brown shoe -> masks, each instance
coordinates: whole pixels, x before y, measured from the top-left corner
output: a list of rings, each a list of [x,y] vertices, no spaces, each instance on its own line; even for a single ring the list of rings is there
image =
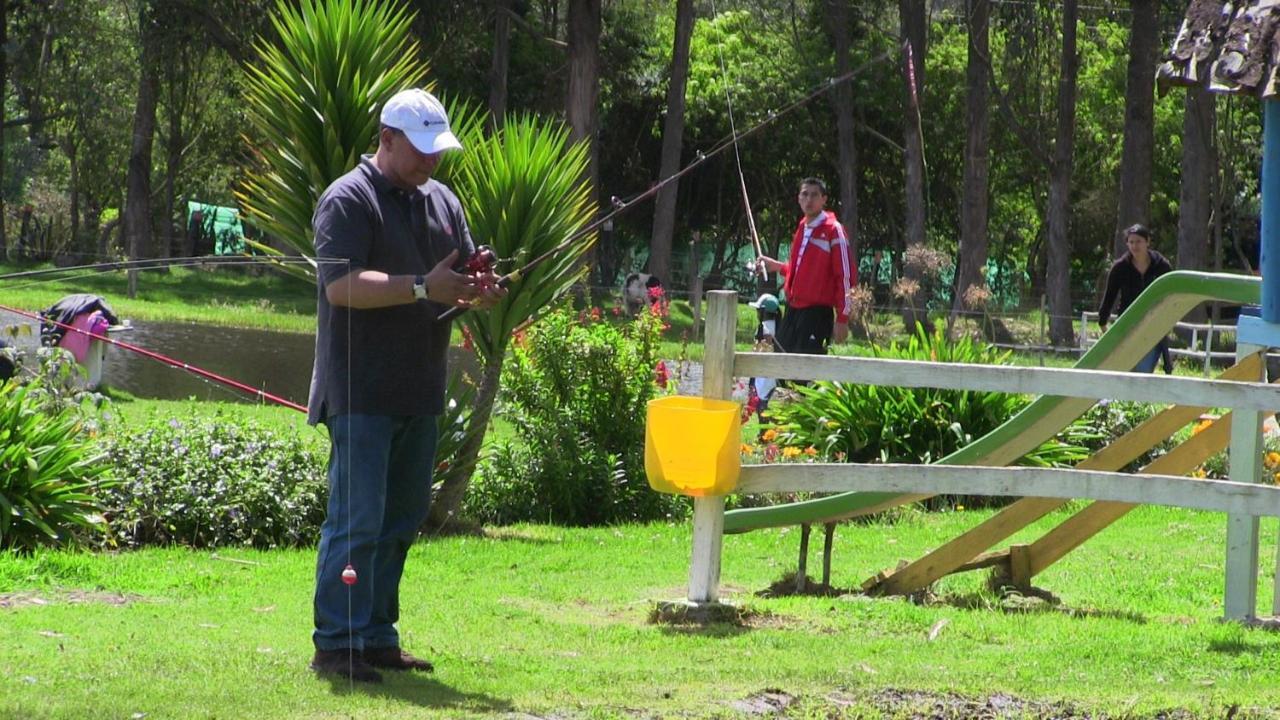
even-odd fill
[[[329,651],[317,650],[310,665],[311,669],[320,675],[336,675],[359,682],[379,683],[383,681],[382,675],[367,663],[360,652],[353,652],[347,649],[338,649]]]
[[[433,672],[434,668],[431,662],[416,657],[398,647],[383,647],[381,648],[364,648],[363,659],[368,665],[377,668],[401,671],[413,670],[428,673]]]

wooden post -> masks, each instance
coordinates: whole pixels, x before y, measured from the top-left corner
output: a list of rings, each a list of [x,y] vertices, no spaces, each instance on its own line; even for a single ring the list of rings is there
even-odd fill
[[[1044,349],[1047,343],[1045,329],[1047,300],[1046,295],[1042,294],[1041,298],[1040,309],[1039,346],[1038,354],[1039,366],[1044,368]]]
[[[724,514],[724,496],[695,497],[692,557],[689,582],[688,600],[692,603],[718,603]],[[708,294],[708,313],[703,368],[703,396],[712,399],[729,399],[731,392],[734,360],[737,311],[737,294],[731,291],[714,291]]]
[[[698,243],[700,239],[700,231],[694,230],[691,235],[690,246],[689,297],[693,325],[691,340],[696,341],[700,339],[702,329],[701,325],[702,305],[702,279],[700,273],[700,260],[698,248]]]
[[[811,525],[806,523],[801,525],[801,532],[798,565],[795,581],[795,590],[797,594],[803,593],[806,589],[807,585],[807,562],[809,550],[809,542],[811,531]]]
[[[1224,617],[1230,620],[1250,620],[1256,617],[1259,543],[1259,517],[1254,515],[1228,514]],[[1261,434],[1262,412],[1238,408],[1233,411],[1229,457],[1229,477],[1232,482],[1257,483],[1261,475]],[[1237,361],[1266,349],[1260,346],[1237,342]],[[1258,373],[1257,379],[1265,380],[1265,362]]]
[[[1009,547],[1009,558],[1010,582],[1017,588],[1027,588],[1031,586],[1031,579],[1033,575],[1031,568],[1031,554],[1029,546],[1024,544],[1014,544]]]

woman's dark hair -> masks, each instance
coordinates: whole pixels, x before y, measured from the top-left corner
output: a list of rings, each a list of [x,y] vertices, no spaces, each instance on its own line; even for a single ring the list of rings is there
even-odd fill
[[[1151,233],[1148,227],[1140,223],[1136,223],[1125,229],[1125,236],[1126,240],[1129,235],[1138,235],[1150,242],[1151,238]]]

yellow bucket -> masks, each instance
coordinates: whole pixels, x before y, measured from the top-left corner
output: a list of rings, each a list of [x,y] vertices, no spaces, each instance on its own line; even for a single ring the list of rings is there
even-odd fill
[[[656,491],[697,497],[728,494],[736,488],[740,470],[741,418],[739,405],[735,402],[687,396],[669,396],[649,401],[647,409],[645,440],[645,468],[650,486]]]

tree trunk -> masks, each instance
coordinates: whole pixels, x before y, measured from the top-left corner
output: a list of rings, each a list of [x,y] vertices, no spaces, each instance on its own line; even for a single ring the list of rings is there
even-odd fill
[[[1215,142],[1216,126],[1216,99],[1214,94],[1199,86],[1185,88],[1181,162],[1181,176],[1176,264],[1178,268],[1189,270],[1208,270],[1213,213],[1219,194],[1216,182],[1218,175],[1218,160]],[[1203,305],[1193,309],[1184,319],[1191,322],[1203,322],[1207,316]]]
[[[510,54],[510,17],[512,0],[494,0],[494,41],[489,79],[490,83],[489,105],[491,125],[491,129],[496,130],[501,128],[506,114],[508,87],[507,89]]]
[[[149,25],[150,7],[145,2],[140,10],[141,50],[139,82],[126,184],[126,199],[123,217],[124,239],[130,258],[139,259],[148,256],[151,248],[152,230],[151,205],[151,160],[156,118],[157,72],[153,34],[145,30]],[[130,271],[129,276],[128,297],[133,298],[136,294],[136,272]]]
[[[486,359],[481,383],[476,395],[475,403],[467,424],[470,434],[457,453],[457,461],[449,467],[434,493],[426,526],[437,530],[452,523],[464,498],[476,465],[493,409],[498,389],[505,352],[505,346]]]
[[[679,170],[684,126],[686,84],[689,67],[690,45],[694,21],[693,0],[677,0],[675,34],[670,78],[668,88],[659,174],[659,182],[673,175]],[[660,190],[656,197],[648,267],[648,272],[665,281],[671,281],[671,264],[678,182],[671,182]]]
[[[965,293],[972,286],[985,284],[984,270],[987,262],[989,218],[988,208],[989,190],[989,116],[990,92],[984,58],[989,57],[990,0],[968,0],[968,31],[969,43],[966,73],[966,101],[967,131],[964,164],[963,196],[955,288],[953,300],[952,321],[967,310],[976,311],[981,308],[968,308],[965,303]]]
[[[849,80],[834,88],[832,102],[836,118],[838,175],[840,186],[838,215],[848,235],[850,258],[856,268],[858,261],[858,245],[857,154],[854,131],[854,111],[853,90]],[[835,55],[836,75],[842,77],[851,71],[850,48],[850,15],[849,0],[828,0],[827,4],[829,28],[832,36]]]
[[[1158,0],[1133,0],[1130,4],[1131,10],[1130,49],[1126,87],[1124,131],[1116,230],[1114,238],[1113,257],[1121,255],[1126,249],[1123,229],[1135,223],[1150,224],[1154,134],[1154,83],[1159,41]]]
[[[1078,63],[1076,43],[1077,0],[1063,0],[1062,55],[1057,97],[1057,124],[1053,157],[1050,168],[1049,201],[1046,213],[1047,241],[1046,291],[1048,302],[1050,340],[1056,346],[1074,345],[1073,316],[1070,292],[1070,240],[1068,224],[1069,219]]]
[[[7,24],[8,0],[0,0],[0,90],[7,88],[8,78],[8,51]],[[5,186],[5,174],[4,169],[6,164],[3,128],[5,123],[5,103],[3,99],[6,93],[0,91],[0,188]],[[0,192],[0,262],[7,257],[7,241],[3,192]]]
[[[162,258],[171,258],[174,244],[174,228],[177,199],[177,184],[182,162],[182,151],[185,140],[183,136],[181,103],[176,85],[180,80],[171,76],[169,85],[168,129],[166,167],[163,196],[165,206],[162,225],[160,229],[160,244],[157,255]]]
[[[588,142],[588,162],[585,182],[589,183],[590,197],[595,198],[598,192],[599,167],[597,129],[598,123],[599,45],[601,30],[601,0],[568,0],[568,45],[569,67],[566,97],[566,121],[569,126],[571,143]],[[597,255],[608,250],[597,243],[584,259],[592,269],[598,268]]]
[[[70,236],[71,240],[70,247],[72,252],[88,251],[88,243],[81,245],[81,218],[79,182],[79,169],[77,141],[76,137],[71,137],[64,145],[64,151],[67,156],[69,164],[69,176]]]
[[[924,0],[900,0],[901,35],[907,39],[909,47],[902,64],[906,90],[906,111],[904,115],[905,203],[906,204],[904,246],[907,255],[925,245],[926,212],[924,178],[924,152],[921,123],[922,108],[925,83],[924,72],[927,30],[926,17],[926,5]],[[914,301],[903,303],[902,316],[905,328],[910,333],[917,322],[923,322],[927,319],[917,308],[927,306],[928,297],[916,297]],[[925,291],[926,279],[920,267],[912,263],[906,263],[904,275],[919,284],[921,296]]]

